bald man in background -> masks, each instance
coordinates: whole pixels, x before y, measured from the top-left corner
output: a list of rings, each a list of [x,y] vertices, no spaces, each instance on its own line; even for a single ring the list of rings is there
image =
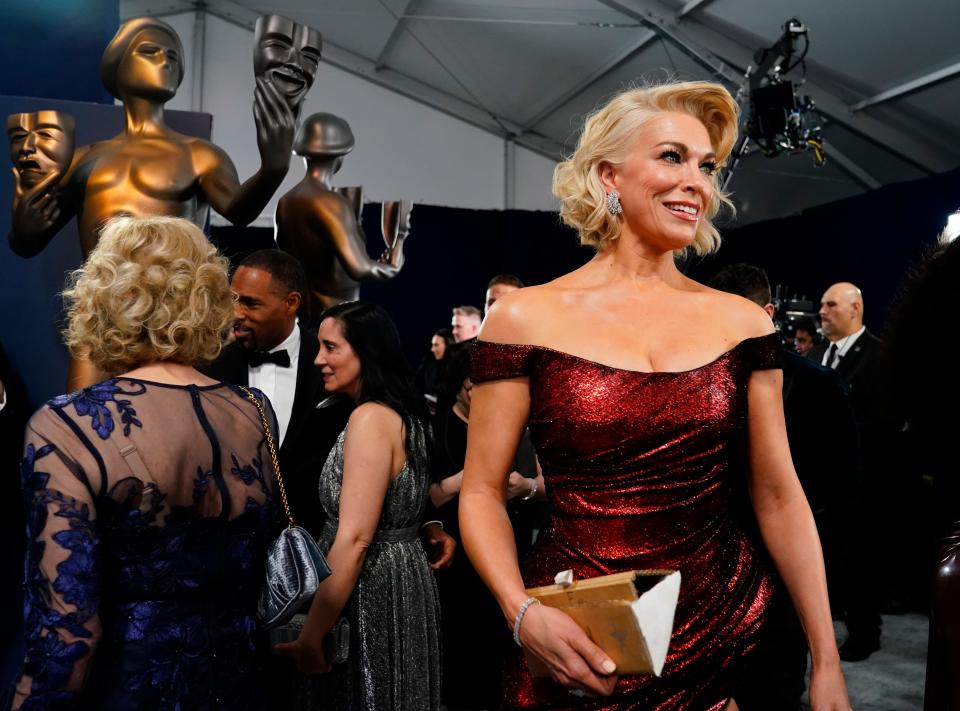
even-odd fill
[[[828,342],[820,363],[837,371],[847,386],[861,444],[862,460],[859,500],[853,523],[852,544],[847,556],[846,610],[844,616],[849,635],[840,649],[840,657],[847,661],[862,661],[879,648],[882,622],[879,611],[885,592],[886,578],[892,569],[890,550],[900,516],[895,508],[896,489],[893,470],[899,433],[896,427],[884,414],[882,371],[883,342],[863,326],[864,302],[860,289],[850,282],[840,282],[827,289],[822,298],[819,313],[822,331]]]
[[[871,371],[871,366],[876,364],[882,345],[880,340],[866,329],[863,323],[864,303],[860,289],[850,282],[840,282],[827,289],[822,298],[819,313],[822,331],[828,342],[821,364],[836,370],[850,386],[854,380]]]

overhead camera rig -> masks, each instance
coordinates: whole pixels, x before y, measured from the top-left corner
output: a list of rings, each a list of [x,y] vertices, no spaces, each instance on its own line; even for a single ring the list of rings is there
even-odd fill
[[[748,153],[752,141],[767,157],[811,151],[817,166],[823,165],[826,159],[819,122],[812,99],[797,93],[805,78],[805,58],[809,48],[808,28],[798,19],[792,18],[785,23],[782,36],[769,48],[758,50],[754,56],[754,63],[747,70],[736,98],[741,107],[741,135],[733,151],[730,162],[722,181],[723,188],[727,186],[741,158]],[[784,76],[799,66],[803,74],[799,82],[790,81]],[[798,52],[798,43],[803,38],[803,50]]]

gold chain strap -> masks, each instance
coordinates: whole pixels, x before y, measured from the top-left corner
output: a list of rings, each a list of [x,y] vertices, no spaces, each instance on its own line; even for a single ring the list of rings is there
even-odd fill
[[[239,386],[241,390],[245,393],[248,399],[253,402],[258,411],[267,441],[270,454],[282,501],[289,524],[290,529],[296,526],[296,525],[291,513],[286,492],[280,470],[274,440],[263,408],[261,403],[253,394],[250,390],[243,386]]]

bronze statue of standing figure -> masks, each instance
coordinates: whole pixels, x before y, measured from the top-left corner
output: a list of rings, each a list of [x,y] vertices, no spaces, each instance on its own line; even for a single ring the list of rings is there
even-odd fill
[[[309,281],[311,313],[315,319],[322,310],[335,304],[359,299],[360,281],[388,281],[399,273],[404,263],[403,247],[409,231],[409,222],[412,205],[408,200],[383,202],[381,226],[387,249],[378,260],[371,259],[367,253],[366,238],[360,224],[362,198],[360,188],[334,189],[331,184],[333,176],[340,168],[344,158],[354,147],[354,138],[348,122],[329,113],[316,113],[305,119],[294,143],[294,151],[304,158],[307,170],[304,179],[280,199],[276,213],[276,240],[279,247],[297,257],[304,266]]]
[[[175,132],[164,122],[164,104],[174,97],[184,75],[183,48],[174,28],[156,18],[142,17],[125,21],[102,55],[100,77],[108,91],[124,103],[125,129],[114,138],[78,148],[64,174],[51,173],[31,187],[17,172],[10,245],[14,252],[27,258],[40,252],[67,221],[77,216],[82,252],[85,256],[96,244],[98,233],[107,220],[117,215],[175,215],[203,225],[211,207],[236,225],[246,225],[261,213],[287,173],[291,146],[295,132],[295,116],[283,91],[267,76],[257,78],[253,107],[261,168],[241,184],[233,163],[223,150],[207,141]],[[309,61],[319,61],[319,47]]]
[[[32,141],[29,121],[21,115],[9,116],[7,125],[13,159],[15,184],[9,241],[12,251],[25,258],[37,255],[72,217],[77,216],[81,251],[84,257],[92,250],[105,223],[114,216],[172,215],[186,218],[201,226],[205,224],[211,207],[235,225],[247,225],[261,213],[287,174],[299,107],[313,81],[320,58],[320,33],[277,16],[266,16],[258,23],[254,51],[256,81],[253,109],[261,166],[242,184],[230,156],[209,141],[175,132],[164,123],[164,105],[173,98],[184,76],[183,49],[176,31],[163,21],[146,16],[125,21],[104,51],[100,66],[101,80],[110,93],[124,103],[125,129],[113,138],[72,150],[72,117],[69,131],[60,131],[59,160],[37,168],[37,156],[24,156]],[[68,390],[92,384],[100,375],[85,361],[73,359],[68,376]],[[46,144],[56,144],[54,132],[47,129]],[[56,118],[57,112],[37,112],[37,117]]]

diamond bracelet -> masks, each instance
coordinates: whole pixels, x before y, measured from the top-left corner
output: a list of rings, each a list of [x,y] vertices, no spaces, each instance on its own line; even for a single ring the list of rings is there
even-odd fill
[[[522,646],[519,636],[520,628],[524,617],[529,607],[534,604],[540,604],[540,601],[534,597],[529,597],[522,604],[515,618],[513,626],[513,638],[517,646]]]

